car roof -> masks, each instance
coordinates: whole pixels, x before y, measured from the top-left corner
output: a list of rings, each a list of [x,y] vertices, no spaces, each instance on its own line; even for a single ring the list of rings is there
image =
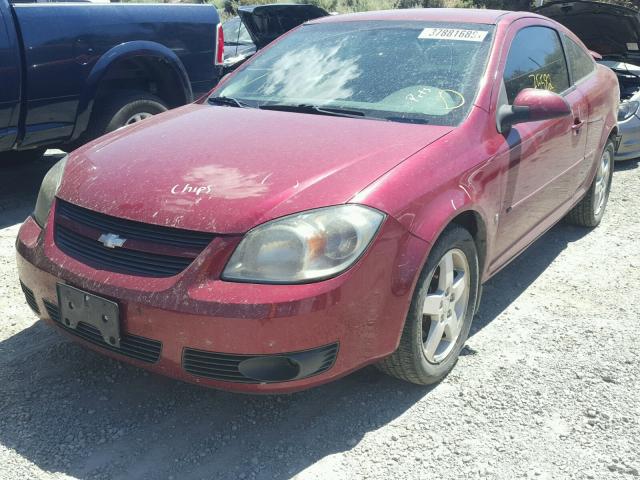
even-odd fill
[[[483,9],[451,8],[419,8],[415,9],[400,9],[379,11],[363,12],[326,17],[314,20],[308,23],[325,23],[355,21],[419,21],[452,22],[486,24],[495,24],[505,17],[512,19],[524,16],[539,16],[528,12],[515,12],[499,10]]]

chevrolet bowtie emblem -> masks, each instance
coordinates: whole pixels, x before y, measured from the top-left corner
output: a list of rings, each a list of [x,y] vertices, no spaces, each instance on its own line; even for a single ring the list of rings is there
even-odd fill
[[[107,233],[101,235],[98,240],[100,242],[107,248],[118,248],[123,246],[127,239],[121,237],[116,234]]]

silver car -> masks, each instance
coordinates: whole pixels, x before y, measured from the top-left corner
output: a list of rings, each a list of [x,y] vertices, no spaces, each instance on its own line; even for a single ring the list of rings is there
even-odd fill
[[[621,160],[627,160],[640,157],[640,66],[634,65],[629,63],[603,59],[599,63],[607,66],[615,72],[620,80],[622,88],[623,82],[632,84],[630,91],[625,94],[621,91],[622,100],[619,109],[618,117],[619,133],[622,137],[615,157],[616,161]]]
[[[615,160],[628,160],[640,157],[640,46],[638,42],[640,35],[640,15],[634,9],[602,3],[580,0],[582,1],[557,1],[545,2],[536,12],[554,19],[571,29],[589,49],[599,53],[594,55],[600,63],[612,69],[617,75],[620,85],[621,99],[618,117],[619,133],[621,137]]]

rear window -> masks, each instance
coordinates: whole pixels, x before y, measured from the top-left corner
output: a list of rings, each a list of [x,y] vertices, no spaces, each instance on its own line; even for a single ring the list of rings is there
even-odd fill
[[[306,105],[347,109],[363,113],[363,118],[454,126],[466,118],[476,96],[489,54],[494,26],[488,25],[453,23],[365,21],[311,24],[305,25],[275,43],[245,65],[216,95],[234,98],[254,107],[271,104]]]
[[[532,88],[545,89],[559,94],[569,88],[569,78],[567,66],[561,42],[556,31],[546,27],[526,27],[517,33],[511,45],[505,68],[504,78],[509,104],[513,102],[518,93],[525,88]]]

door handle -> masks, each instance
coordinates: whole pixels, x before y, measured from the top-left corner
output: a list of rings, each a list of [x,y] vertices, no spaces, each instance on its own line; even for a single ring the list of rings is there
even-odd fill
[[[581,128],[584,124],[584,121],[583,121],[578,118],[576,118],[574,119],[574,123],[571,128],[574,132],[579,133],[579,132]]]

